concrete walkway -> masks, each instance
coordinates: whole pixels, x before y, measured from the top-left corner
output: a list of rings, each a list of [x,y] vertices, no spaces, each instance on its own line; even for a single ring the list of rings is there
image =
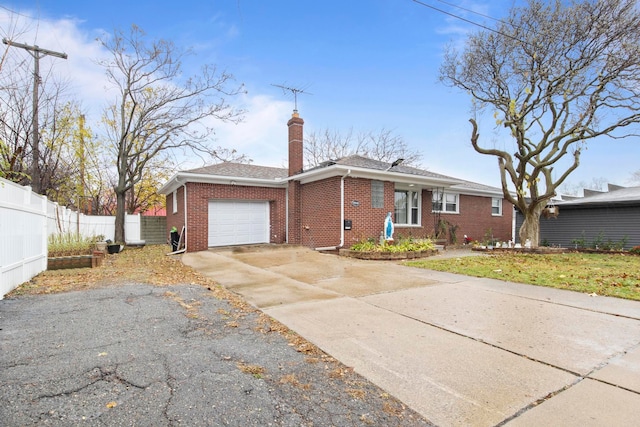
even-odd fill
[[[390,393],[439,426],[528,426],[551,425],[576,426],[637,426],[640,403],[640,303],[546,288],[405,267],[394,263],[353,260],[296,247],[270,247],[218,250],[185,254],[181,260],[243,296],[248,301]]]

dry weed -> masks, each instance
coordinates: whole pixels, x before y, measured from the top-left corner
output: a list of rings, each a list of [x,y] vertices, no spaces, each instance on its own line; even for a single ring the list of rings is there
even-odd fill
[[[265,368],[259,365],[247,364],[243,362],[238,362],[236,365],[241,372],[253,375],[256,378],[261,378],[265,374],[266,370]]]
[[[300,389],[307,390],[311,389],[311,384],[305,383],[301,383],[298,379],[295,374],[289,374],[282,377],[279,382],[282,384],[288,384]]]

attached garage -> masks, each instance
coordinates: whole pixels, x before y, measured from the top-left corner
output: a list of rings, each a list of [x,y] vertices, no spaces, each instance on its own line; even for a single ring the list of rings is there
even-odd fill
[[[208,209],[208,247],[235,245],[268,243],[270,226],[269,201],[214,200],[209,202]]]

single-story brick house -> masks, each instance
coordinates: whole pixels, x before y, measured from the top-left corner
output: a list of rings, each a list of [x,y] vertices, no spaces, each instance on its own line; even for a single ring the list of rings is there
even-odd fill
[[[185,249],[190,252],[205,250],[210,247],[258,243],[297,244],[317,249],[347,247],[362,239],[379,238],[388,212],[392,212],[395,228],[394,237],[431,237],[441,221],[454,230],[459,243],[465,235],[480,241],[489,229],[495,238],[504,241],[512,239],[513,206],[503,199],[501,189],[467,181],[400,164],[390,164],[355,155],[327,162],[308,170],[303,170],[303,120],[295,111],[288,123],[289,135],[289,169],[227,162],[176,173],[159,191],[167,196],[167,229],[185,230]]]

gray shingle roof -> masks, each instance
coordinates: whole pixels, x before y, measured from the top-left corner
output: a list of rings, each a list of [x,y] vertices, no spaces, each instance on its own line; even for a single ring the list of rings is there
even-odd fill
[[[455,188],[461,188],[478,191],[485,192],[502,192],[502,188],[490,186],[479,183],[468,181],[462,180],[462,184],[455,185],[451,188],[457,189]]]
[[[357,155],[352,155],[337,160],[332,163],[346,166],[359,167],[376,170],[386,171],[390,165],[389,163],[376,160]],[[425,170],[401,164],[389,169],[390,172],[394,172],[422,176],[452,180],[458,180],[456,178],[435,173]]]
[[[285,179],[288,175],[288,170],[284,168],[267,167],[254,165],[229,162],[224,162],[217,164],[207,166],[186,171],[188,173],[214,175],[234,177],[245,178],[251,178],[272,180],[279,179]]]
[[[640,186],[627,188],[615,186],[608,192],[598,192],[586,193],[590,195],[583,197],[565,201],[556,202],[557,205],[571,206],[578,205],[612,204],[636,204],[640,203]]]
[[[424,177],[452,181],[456,181],[460,182],[452,187],[462,191],[466,190],[486,192],[501,192],[500,188],[493,187],[469,181],[461,180],[456,178],[401,164],[389,169],[389,163],[376,160],[357,155],[352,155],[339,159],[325,162],[313,168],[306,171],[320,170],[337,164],[342,166],[355,167],[366,169],[399,173]],[[262,179],[268,180],[285,179],[288,177],[288,169],[284,168],[269,167],[229,162],[221,163],[184,171],[187,173],[220,176],[243,178]]]

